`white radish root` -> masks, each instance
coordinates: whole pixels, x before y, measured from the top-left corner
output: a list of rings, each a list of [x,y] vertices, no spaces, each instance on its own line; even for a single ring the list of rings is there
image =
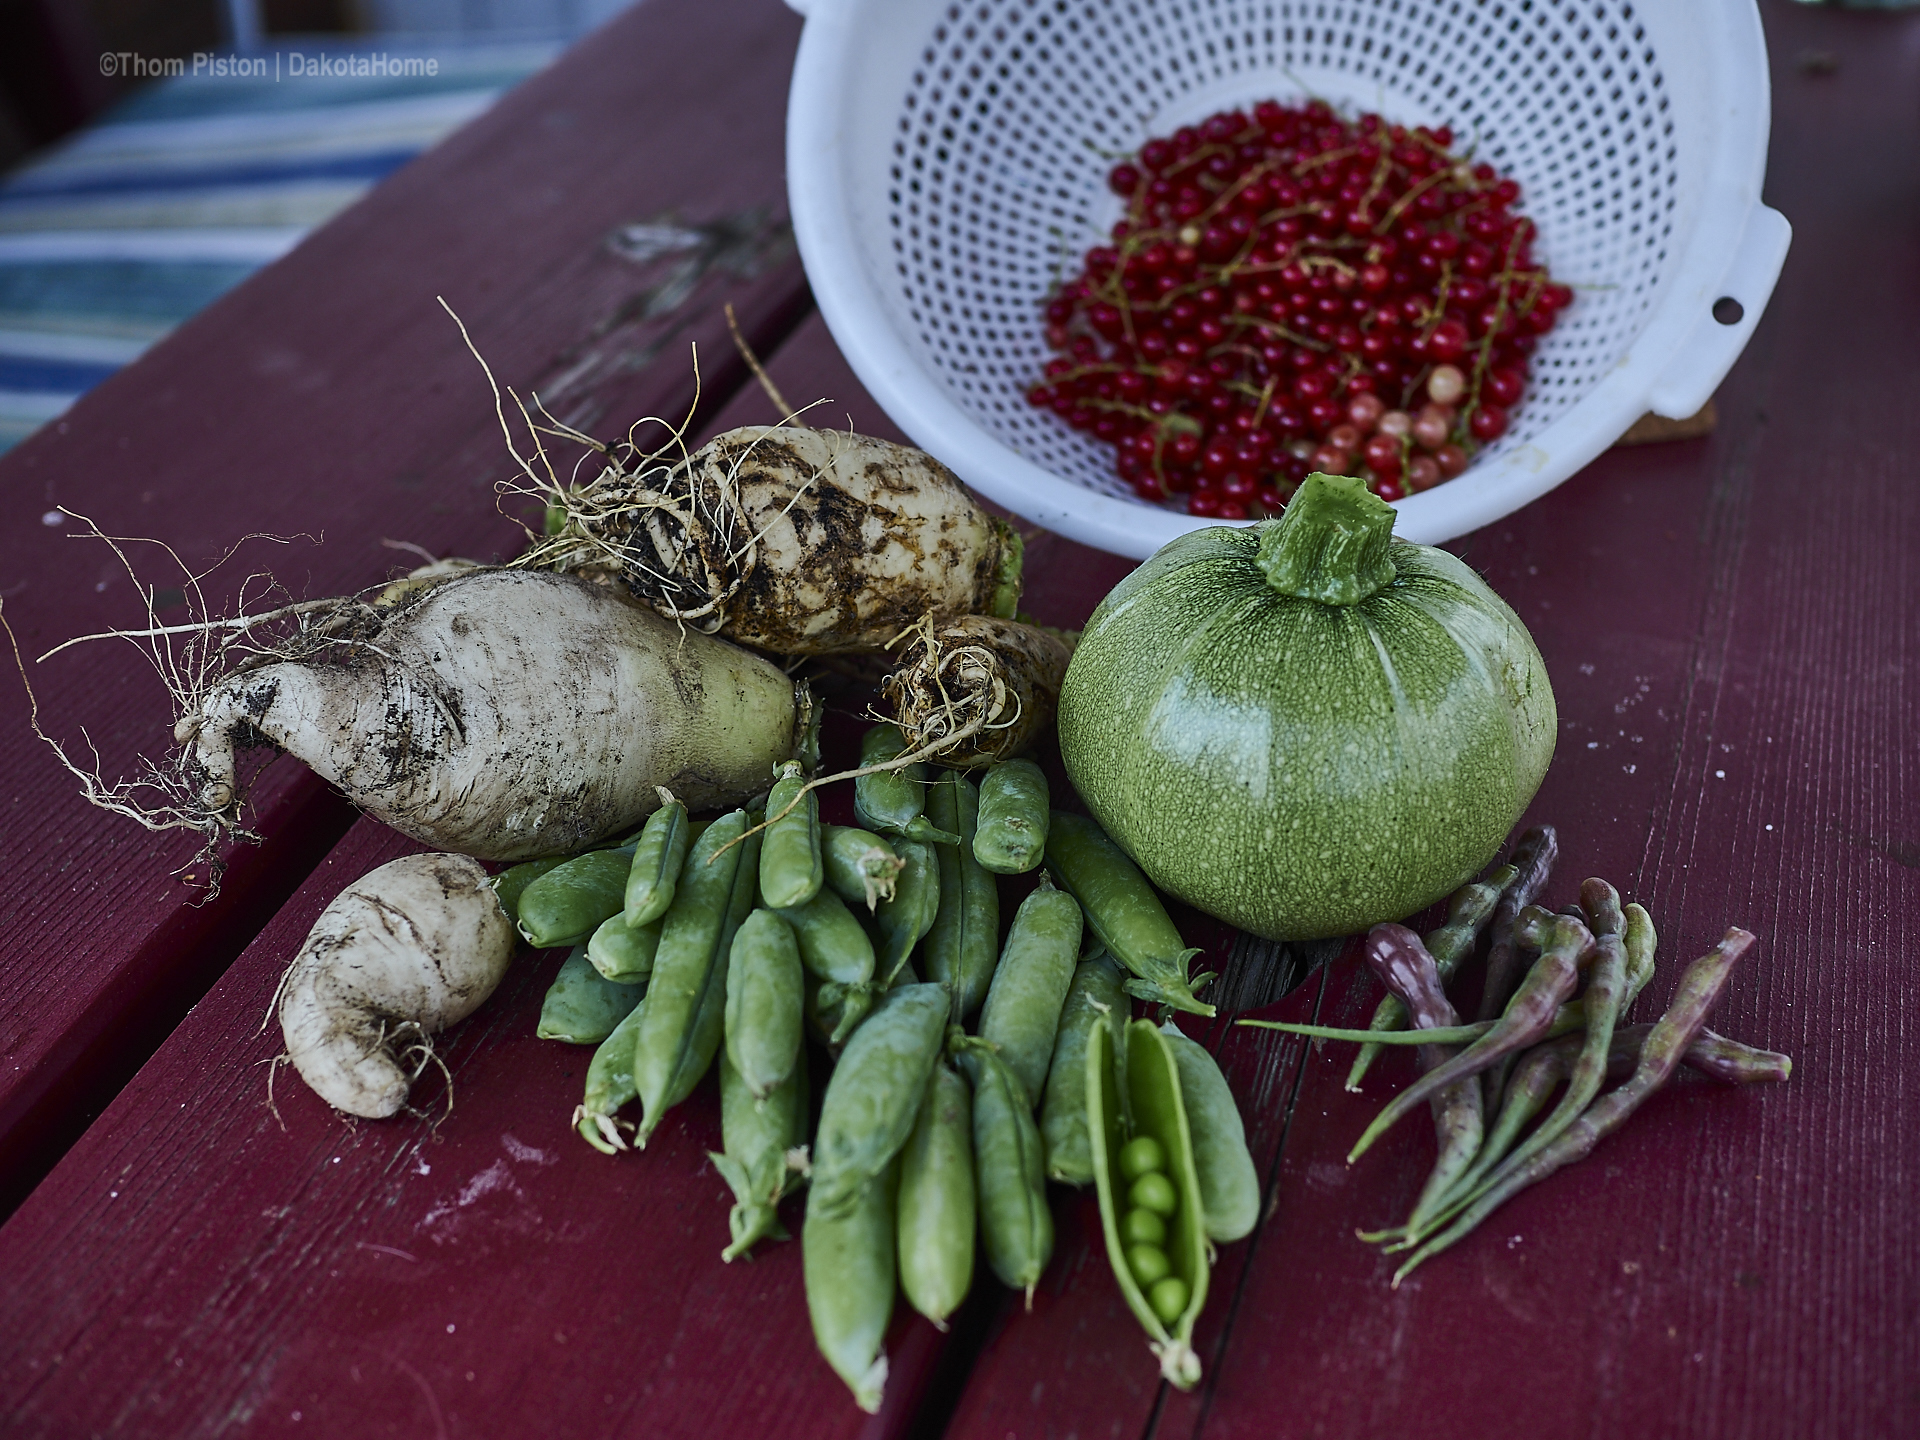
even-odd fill
[[[468,1016],[491,994],[505,974],[518,937],[482,866],[465,856],[426,853],[388,862],[348,886],[322,913],[282,980],[278,1007],[288,1058],[309,1087],[336,1109],[364,1118],[386,1118],[404,1108],[411,1083],[433,1056],[428,1037]]]
[[[719,640],[677,627],[611,588],[575,577],[528,571],[475,570],[404,597],[387,611],[359,605],[351,626],[309,629],[282,653],[215,683],[181,719],[174,735],[187,752],[182,769],[208,812],[235,825],[240,798],[235,749],[269,743],[301,759],[368,813],[425,844],[487,859],[508,861],[576,851],[637,824],[656,808],[663,785],[696,810],[735,802],[765,789],[774,766],[791,753],[797,715],[793,683],[771,663]]]
[[[1019,595],[1021,537],[982,508],[952,473],[924,453],[872,437],[834,430],[754,426],[728,431],[672,466],[651,455],[609,461],[600,475],[581,487],[540,487],[570,518],[561,534],[536,544],[522,563],[579,571],[615,569],[637,595],[669,618],[778,654],[800,656],[877,650],[921,615],[1012,614]]]

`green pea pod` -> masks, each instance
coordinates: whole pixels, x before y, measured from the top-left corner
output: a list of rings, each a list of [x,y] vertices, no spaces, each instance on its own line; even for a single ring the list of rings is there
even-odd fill
[[[587,940],[604,920],[621,910],[627,876],[631,866],[632,846],[595,851],[574,857],[527,884],[519,898],[516,914],[520,932],[535,949],[577,944]]]
[[[875,956],[871,938],[835,892],[824,889],[803,905],[777,911],[794,928],[800,959],[807,972],[818,979],[848,985],[863,984],[873,979]]]
[[[976,1204],[970,1095],[966,1082],[944,1061],[937,1063],[922,1100],[915,1125],[901,1155],[897,1209],[899,1274],[903,1291],[914,1308],[944,1332],[948,1316],[962,1303],[970,1287],[975,1251]]]
[[[798,1147],[804,1140],[807,1104],[807,1076],[804,1056],[787,1079],[762,1100],[753,1095],[723,1050],[718,1057],[724,1152],[708,1155],[736,1196],[729,1216],[730,1243],[721,1254],[726,1263],[749,1251],[762,1238],[788,1239],[778,1220],[778,1203],[799,1184],[802,1172]]]
[[[589,1064],[582,1103],[574,1111],[573,1124],[583,1138],[601,1152],[612,1155],[628,1148],[621,1136],[614,1118],[622,1106],[638,1096],[634,1072],[635,1038],[645,1004],[643,999],[600,1043]]]
[[[880,984],[890,987],[907,963],[916,945],[932,929],[940,908],[941,878],[934,845],[904,839],[897,842],[898,853],[904,863],[896,882],[893,898],[882,902],[875,912],[875,921],[881,942],[877,970]]]
[[[663,788],[658,791],[663,805],[649,817],[637,841],[623,894],[623,913],[628,925],[637,929],[663,917],[670,906],[692,837],[686,807]]]
[[[958,845],[939,844],[932,847],[939,872],[939,907],[922,949],[928,979],[948,985],[953,997],[953,1020],[963,1024],[971,1020],[985,1000],[994,973],[999,947],[999,905],[996,878],[973,857],[972,845],[978,814],[978,795],[973,784],[957,771],[946,771],[930,785],[928,795],[929,819],[963,837]]]
[[[1109,1030],[1108,1052],[1118,1064],[1124,1056],[1123,1035],[1130,1011],[1122,968],[1103,953],[1097,953],[1076,966],[1061,1013],[1046,1082],[1041,1121],[1048,1177],[1080,1187],[1094,1182],[1094,1172],[1088,1120],[1085,1058],[1091,1032],[1097,1025]]]
[[[1001,763],[988,770],[979,785],[979,819],[972,843],[973,855],[987,870],[1000,874],[1026,873],[1041,863],[1049,830],[1049,788],[1044,773],[1031,760],[1017,759]]]
[[[722,1039],[728,963],[734,933],[749,915],[757,885],[757,834],[736,845],[750,823],[745,811],[735,811],[713,823],[691,847],[672,904],[664,918],[648,995],[639,1008],[634,1068],[643,1115],[635,1140],[642,1147],[668,1109],[687,1097],[707,1069]]]
[[[587,958],[585,947],[575,947],[564,962],[544,997],[536,1037],[576,1044],[600,1044],[639,1003],[646,989],[643,983],[616,983],[603,978]]]
[[[756,1099],[764,1099],[791,1076],[800,1054],[803,1001],[802,968],[794,932],[787,922],[771,910],[755,909],[734,935],[730,949],[725,1008],[725,1051],[735,1071]]]
[[[637,928],[629,925],[623,913],[615,913],[607,918],[594,932],[586,947],[586,957],[597,972],[608,980],[617,983],[632,983],[650,976],[655,960],[662,926],[659,919]]]
[[[1042,877],[1039,886],[1023,901],[1012,923],[980,1020],[979,1035],[995,1046],[998,1054],[1021,1083],[1032,1107],[1041,1101],[1064,1005],[1075,973],[1084,920],[1077,901]]]
[[[819,893],[825,880],[817,793],[810,791],[802,794],[806,781],[798,761],[787,763],[769,794],[766,813],[771,817],[764,834],[759,863],[759,880],[763,904],[777,910],[802,905]]]
[[[1259,1179],[1246,1141],[1244,1122],[1226,1080],[1212,1054],[1168,1021],[1161,1029],[1177,1063],[1190,1132],[1207,1236],[1216,1243],[1230,1243],[1250,1234],[1258,1220],[1262,1197]]]
[[[810,1207],[831,1218],[848,1212],[859,1194],[896,1156],[911,1132],[923,1092],[942,1047],[950,1001],[945,988],[930,984],[906,987],[890,992],[852,1033],[827,1085],[813,1149]]]
[[[855,780],[854,811],[859,823],[870,830],[898,833],[924,813],[926,766],[917,763],[904,769],[860,776]],[[898,726],[884,722],[867,730],[862,738],[859,761],[860,767],[892,761],[905,751],[906,742]]]
[[[826,885],[849,905],[864,905],[871,913],[880,901],[893,897],[896,879],[904,863],[887,842],[870,831],[858,828],[827,825],[822,828],[823,867]]]
[[[878,991],[872,983],[845,984],[831,981],[822,982],[809,972],[804,978],[806,1022],[818,1040],[837,1053],[846,1040],[871,1011]]]
[[[1088,923],[1107,950],[1137,977],[1126,985],[1129,994],[1174,1008],[1212,1018],[1215,1008],[1196,999],[1187,972],[1188,961],[1201,951],[1187,947],[1143,873],[1095,822],[1081,816],[1055,811],[1051,817],[1044,858],[1054,879],[1080,902]]]
[[[1009,1287],[1023,1290],[1029,1310],[1036,1285],[1053,1253],[1054,1227],[1045,1192],[1044,1159],[1040,1137],[1022,1086],[985,1041],[964,1038],[959,1041],[961,1062],[972,1080],[974,1149],[982,1243],[993,1272]]]
[[[502,907],[509,916],[517,917],[520,898],[531,883],[565,863],[568,857],[551,857],[518,863],[501,872],[493,878],[493,887]]]
[[[854,812],[860,824],[872,830],[929,843],[959,843],[959,836],[936,826],[924,813],[928,766],[917,763],[898,771],[885,771],[858,777],[855,782]],[[861,766],[894,760],[905,750],[905,742],[896,725],[884,724],[871,728],[862,739]]]
[[[1098,1202],[1111,1267],[1124,1299],[1147,1332],[1164,1378],[1182,1390],[1191,1389],[1200,1379],[1200,1361],[1191,1344],[1194,1325],[1207,1299],[1209,1258],[1201,1193],[1177,1062],[1162,1033],[1148,1020],[1137,1020],[1126,1026],[1125,1105],[1110,1052],[1109,1032],[1103,1025],[1092,1030],[1087,1048],[1085,1080]],[[1150,1136],[1162,1147],[1176,1205],[1165,1221],[1168,1271],[1186,1287],[1185,1304],[1173,1322],[1163,1322],[1135,1277],[1126,1252],[1127,1238],[1120,1225],[1128,1207],[1129,1186],[1119,1164],[1122,1147],[1137,1136]],[[1122,1116],[1131,1113],[1131,1130]]]
[[[816,1345],[833,1369],[847,1383],[862,1411],[878,1412],[889,1370],[882,1346],[893,1310],[896,1278],[895,1196],[898,1166],[889,1163],[877,1177],[857,1189],[837,1212],[828,1216],[820,1206],[817,1186],[810,1192],[802,1238],[804,1285]]]

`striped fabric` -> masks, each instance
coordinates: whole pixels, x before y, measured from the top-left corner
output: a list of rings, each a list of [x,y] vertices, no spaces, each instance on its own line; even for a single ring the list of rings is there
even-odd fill
[[[246,79],[188,75],[158,82],[115,108],[90,128],[0,181],[0,451],[16,443],[200,308],[279,255],[395,169],[486,108],[500,93],[553,58],[560,45],[544,42],[508,45],[448,44],[408,51],[436,62],[437,75],[319,76],[294,72],[300,61],[364,52],[312,44],[265,56],[281,78]]]

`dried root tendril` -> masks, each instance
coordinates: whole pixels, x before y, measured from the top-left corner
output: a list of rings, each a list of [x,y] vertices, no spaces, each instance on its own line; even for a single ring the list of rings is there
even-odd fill
[[[665,617],[708,633],[718,632],[728,621],[728,607],[757,567],[764,537],[833,465],[831,459],[803,480],[785,506],[755,530],[740,497],[739,475],[752,453],[752,445],[735,455],[717,477],[710,476],[686,441],[699,403],[700,383],[697,346],[693,353],[695,386],[692,407],[679,422],[651,415],[634,422],[621,442],[605,443],[553,417],[536,395],[530,405],[509,387],[504,393],[456,313],[441,299],[493,390],[497,419],[518,473],[495,486],[502,502],[514,497],[536,499],[557,524],[557,533],[536,534],[523,524],[529,548],[512,563],[517,567],[619,575]],[[573,476],[561,479],[544,436],[583,449]],[[644,450],[636,438],[643,426],[661,424],[670,436],[662,446]],[[509,398],[531,440],[530,453],[524,453],[506,412]],[[788,411],[778,427],[798,424],[808,406]],[[596,464],[599,472],[580,482],[579,469]]]

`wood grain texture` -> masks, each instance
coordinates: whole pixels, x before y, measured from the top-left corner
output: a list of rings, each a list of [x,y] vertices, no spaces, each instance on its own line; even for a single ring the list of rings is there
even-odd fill
[[[64,504],[113,533],[162,539],[197,567],[251,532],[315,537],[285,546],[256,543],[211,581],[212,607],[224,613],[248,570],[267,565],[296,597],[365,586],[417,562],[384,540],[489,559],[518,548],[518,530],[495,509],[494,483],[509,472],[486,381],[435,296],[456,307],[502,383],[540,394],[560,418],[607,436],[649,413],[684,418],[695,400],[691,343],[703,356],[705,410],[727,397],[746,373],[727,339],[720,303],[731,298],[755,342],[771,350],[810,303],[784,221],[782,106],[799,19],[761,0],[647,5],[612,24],[90,394],[62,420],[0,459],[0,602],[28,658],[73,635],[145,623],[134,588],[106,549],[42,518]],[[24,690],[0,685],[0,771],[9,778],[0,927],[0,1210],[3,1214],[352,822],[351,810],[293,764],[274,766],[255,793],[262,847],[241,852],[217,901],[173,873],[194,854],[195,840],[178,832],[155,837],[91,806],[28,727]],[[109,777],[129,773],[138,753],[164,755],[173,711],[155,676],[121,644],[96,644],[30,668],[44,725],[84,755],[90,738]],[[135,547],[143,580],[177,587],[157,549]]]
[[[439,1043],[454,1082],[451,1114],[436,1081],[416,1086],[417,1116],[349,1124],[283,1069],[269,1107],[267,1062],[282,1048],[277,1025],[258,1033],[283,967],[328,899],[372,866],[418,847],[363,819],[0,1233],[0,1429],[9,1435],[655,1436],[665,1434],[840,1436],[901,1433],[940,1345],[931,1325],[903,1315],[890,1342],[895,1375],[881,1416],[864,1417],[814,1349],[803,1298],[798,1242],[765,1245],[753,1260],[721,1264],[731,1194],[706,1157],[721,1141],[713,1079],[667,1117],[645,1152],[610,1158],[588,1147],[569,1127],[592,1050],[533,1038],[541,999],[563,952],[524,953],[492,999]]]

